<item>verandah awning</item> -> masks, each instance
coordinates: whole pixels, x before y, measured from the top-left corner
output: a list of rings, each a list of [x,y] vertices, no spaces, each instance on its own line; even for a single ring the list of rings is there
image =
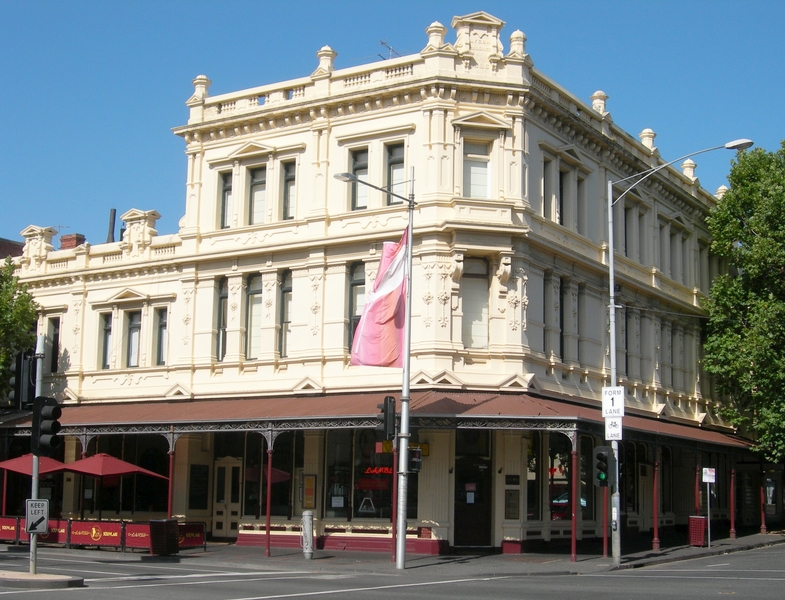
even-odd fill
[[[263,429],[300,429],[370,427],[376,426],[377,406],[386,394],[380,393],[336,394],[195,400],[110,403],[88,403],[64,407],[61,419],[65,435],[79,435],[83,433],[178,433],[198,431],[243,431]],[[600,409],[563,398],[553,398],[528,392],[516,393],[425,390],[411,393],[410,412],[413,427],[477,427],[497,429],[540,429],[588,426],[595,429],[603,423]],[[736,435],[720,431],[636,415],[624,416],[624,430],[724,446],[747,448],[751,442]],[[5,424],[2,428],[16,435],[29,434],[30,417]]]

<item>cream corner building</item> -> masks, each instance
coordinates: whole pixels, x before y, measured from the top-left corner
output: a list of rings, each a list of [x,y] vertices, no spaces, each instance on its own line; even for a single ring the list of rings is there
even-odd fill
[[[389,548],[392,454],[377,453],[376,406],[385,395],[400,393],[401,370],[350,366],[350,342],[366,291],[376,276],[382,243],[397,240],[407,225],[407,205],[380,191],[339,181],[333,175],[346,172],[400,195],[415,193],[412,304],[412,443],[423,447],[422,471],[410,477],[409,530],[418,551],[442,551],[448,546],[485,546],[520,552],[528,541],[570,536],[574,511],[578,538],[602,535],[601,493],[592,484],[592,447],[604,444],[599,390],[610,383],[606,185],[663,163],[650,129],[633,136],[615,125],[606,93],[580,100],[534,67],[521,30],[503,36],[504,22],[484,12],[453,18],[451,31],[437,21],[426,27],[421,53],[338,70],[335,51],[326,45],[316,52],[315,70],[303,77],[212,97],[207,76],[196,76],[186,124],[173,129],[186,145],[185,210],[175,234],[158,235],[156,210],[125,211],[121,241],[93,244],[78,238],[55,251],[53,228],[27,227],[20,274],[41,307],[39,329],[49,340],[45,387],[64,404],[65,460],[102,450],[173,477],[173,490],[136,485],[125,477],[104,498],[116,517],[147,518],[168,512],[207,522],[210,534],[258,544],[269,508],[276,544],[296,540],[302,509],[315,510],[320,543]],[[634,530],[683,525],[701,501],[692,494],[698,466],[718,468],[719,515],[728,516],[730,488],[757,489],[759,476],[734,431],[716,415],[711,380],[701,372],[700,302],[721,265],[710,255],[705,216],[717,199],[701,187],[692,161],[659,172],[614,206],[617,300],[617,364],[628,416],[621,450],[623,527]],[[79,511],[79,487],[67,482],[53,493],[64,515]],[[741,516],[752,524],[757,508],[741,503]],[[20,440],[30,429],[21,422],[10,430]],[[571,507],[571,489],[579,484],[580,507]],[[89,514],[101,508],[87,498]]]

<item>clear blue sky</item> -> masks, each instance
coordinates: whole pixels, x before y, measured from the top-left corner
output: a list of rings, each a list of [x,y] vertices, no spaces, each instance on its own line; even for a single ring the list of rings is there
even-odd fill
[[[648,126],[658,133],[655,143],[666,160],[744,136],[768,150],[776,150],[785,136],[785,51],[781,40],[785,26],[785,3],[781,0],[516,0],[388,1],[366,0],[273,2],[265,0],[0,0],[0,238],[21,239],[19,232],[30,224],[56,227],[63,233],[84,233],[92,244],[106,241],[109,208],[160,211],[159,234],[175,233],[184,208],[186,163],[183,141],[170,130],[187,122],[185,102],[193,91],[191,80],[200,73],[210,77],[214,95],[311,74],[319,63],[314,53],[325,44],[337,51],[337,69],[366,63],[388,54],[379,41],[384,40],[402,55],[419,52],[428,42],[424,29],[435,20],[449,27],[452,17],[483,10],[507,22],[501,34],[507,52],[510,33],[520,28],[527,36],[527,50],[539,70],[585,101],[599,88],[610,96],[608,107],[616,123],[634,135]],[[719,151],[695,158],[701,184],[712,192],[725,183],[732,153]]]

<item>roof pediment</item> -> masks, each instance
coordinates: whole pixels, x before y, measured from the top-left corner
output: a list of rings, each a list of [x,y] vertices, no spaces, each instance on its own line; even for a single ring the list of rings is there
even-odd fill
[[[453,127],[488,129],[498,130],[501,129],[507,130],[511,129],[511,124],[506,121],[488,113],[483,111],[479,111],[474,113],[457,118],[452,121]]]
[[[505,24],[505,22],[484,11],[480,11],[462,16],[455,16],[450,24],[454,28],[461,24],[466,23],[474,25],[479,25],[492,26],[502,28]]]

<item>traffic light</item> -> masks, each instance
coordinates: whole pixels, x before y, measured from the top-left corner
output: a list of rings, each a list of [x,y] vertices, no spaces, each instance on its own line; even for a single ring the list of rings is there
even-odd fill
[[[612,486],[615,482],[614,457],[612,448],[605,446],[599,446],[594,448],[594,482],[595,486],[602,487]]]
[[[377,425],[376,429],[383,432],[387,440],[392,440],[395,436],[396,423],[395,402],[395,398],[392,396],[386,396],[383,403],[376,406],[382,411],[376,418],[381,422]]]
[[[418,473],[421,471],[422,461],[422,448],[409,448],[409,460],[408,471],[412,473]]]
[[[61,438],[57,435],[60,430],[61,426],[58,420],[62,413],[56,399],[40,396],[34,399],[31,444],[31,450],[34,455],[39,456],[53,457],[55,451],[61,443]]]
[[[9,367],[10,374],[9,381],[9,390],[7,394],[8,404],[13,408],[22,409],[24,405],[30,402],[34,387],[31,383],[31,367],[35,364],[30,356],[23,352],[19,352],[12,361]]]

